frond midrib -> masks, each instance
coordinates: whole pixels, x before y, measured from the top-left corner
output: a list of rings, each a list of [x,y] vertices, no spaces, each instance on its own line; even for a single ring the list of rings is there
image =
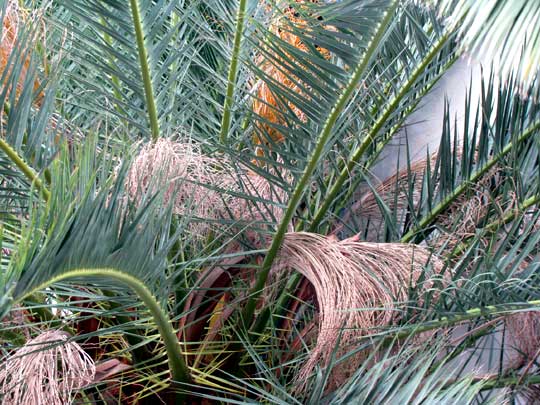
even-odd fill
[[[159,120],[156,106],[156,102],[152,80],[152,74],[150,70],[149,58],[149,54],[146,48],[144,29],[142,22],[138,0],[130,0],[131,11],[135,34],[140,66],[144,89],[147,110],[152,139],[153,142],[157,141],[160,136]]]

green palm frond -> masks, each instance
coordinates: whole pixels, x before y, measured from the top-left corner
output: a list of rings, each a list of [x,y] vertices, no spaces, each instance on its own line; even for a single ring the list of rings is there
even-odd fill
[[[22,12],[8,2],[3,2],[1,12],[3,47],[9,49],[2,49],[2,59],[0,103],[2,108],[1,118],[2,122],[1,129],[0,149],[2,154],[2,193],[5,197],[27,195],[30,183],[44,198],[48,198],[48,192],[43,175],[54,156],[56,149],[54,138],[56,130],[51,123],[51,114],[53,110],[55,77],[43,77],[43,64],[39,61],[40,54],[34,47],[44,38],[39,15],[21,16]]]
[[[142,319],[146,318],[144,310],[149,311],[161,336],[164,340],[171,371],[177,381],[186,381],[188,377],[176,337],[168,316],[168,298],[171,285],[166,282],[167,272],[166,257],[172,243],[169,239],[170,209],[160,207],[159,199],[149,196],[137,207],[122,190],[126,167],[118,172],[115,185],[100,191],[94,190],[96,181],[103,186],[107,185],[107,177],[102,178],[91,162],[114,158],[108,154],[95,156],[95,143],[89,142],[76,156],[76,161],[82,165],[77,176],[72,176],[69,152],[62,153],[62,160],[56,161],[52,171],[51,198],[46,207],[39,207],[34,210],[30,224],[22,233],[20,242],[24,247],[17,250],[4,273],[2,288],[4,292],[2,314],[10,309],[7,305],[28,306],[33,296],[58,283],[66,281],[89,284],[100,287],[102,291],[115,282],[123,286],[123,291],[131,290],[145,305],[141,313]],[[50,295],[55,307],[66,310],[73,309],[80,310],[78,306],[70,307],[70,300],[64,301],[61,293]],[[127,317],[124,309],[117,305],[110,309],[120,318],[129,320],[127,327],[139,316],[136,312]],[[155,339],[137,341],[138,345],[147,344]],[[104,327],[100,334],[111,334],[110,330]],[[46,235],[42,234],[43,226],[48,230]],[[148,322],[136,326],[138,330]],[[91,163],[84,168],[84,161]],[[83,335],[84,339],[93,335]]]
[[[129,3],[113,2],[76,1],[67,3],[59,2],[52,10],[51,20],[59,30],[66,30],[72,34],[64,44],[59,35],[57,46],[64,48],[69,87],[64,95],[65,114],[79,123],[76,113],[81,107],[89,113],[98,111],[107,113],[109,119],[117,125],[122,125],[132,140],[143,137],[156,139],[160,136],[173,136],[182,127],[186,132],[191,124],[203,125],[202,120],[196,121],[204,112],[207,118],[221,100],[212,98],[224,93],[225,81],[222,74],[215,75],[217,67],[222,68],[224,51],[228,49],[227,36],[213,29],[211,18],[202,10],[210,10],[218,15],[213,17],[225,32],[231,23],[223,17],[230,7],[220,1],[211,4],[197,1],[187,3],[182,6],[174,2],[148,2],[134,1]],[[104,117],[96,115],[95,122],[103,121]],[[89,16],[87,10],[92,10],[93,16]],[[216,128],[209,131],[215,134]]]
[[[405,0],[281,1],[114,1],[78,0],[22,3],[37,16],[20,29],[1,74],[2,121],[0,139],[0,297],[2,366],[17,348],[48,329],[62,329],[88,353],[103,372],[75,395],[75,403],[206,400],[236,403],[464,402],[477,404],[531,393],[540,381],[535,368],[503,365],[491,344],[521,321],[528,321],[527,340],[502,342],[498,349],[506,355],[538,351],[533,314],[540,308],[538,281],[539,125],[538,86],[520,86],[516,72],[500,80],[482,80],[479,105],[466,98],[463,125],[454,126],[449,104],[443,117],[440,148],[421,162],[413,162],[411,150],[397,175],[377,184],[369,173],[382,153],[459,55],[459,30],[477,38],[472,18],[476,9],[463,0],[454,11],[461,19],[454,24],[441,16],[444,10]],[[486,26],[510,10],[493,5]],[[107,374],[107,364],[122,364],[117,374]],[[479,361],[491,370],[485,375],[474,368]],[[378,287],[371,294],[361,286],[368,281]],[[2,1],[3,17],[14,1]],[[517,2],[520,11],[534,7]],[[369,314],[383,313],[376,323]]]
[[[443,366],[437,364],[437,359],[444,345],[440,342],[435,344],[422,343],[414,345],[414,349],[406,346],[400,347],[396,341],[391,344],[377,347],[371,354],[366,355],[363,364],[351,378],[349,382],[330,394],[325,392],[327,375],[324,371],[319,372],[310,388],[309,394],[302,400],[288,393],[287,387],[280,384],[261,358],[254,358],[260,373],[264,378],[261,385],[244,385],[244,390],[261,398],[267,403],[278,404],[316,403],[340,404],[373,402],[384,403],[456,403],[473,403],[480,392],[493,385],[493,380],[488,381],[467,377],[459,378]],[[224,403],[246,403],[242,397],[233,395],[229,400],[225,400]],[[492,396],[491,400],[483,403],[496,403],[501,400],[502,394]],[[200,396],[208,400],[223,400],[217,396],[201,394]],[[336,368],[340,363],[348,359],[336,359]],[[239,386],[246,383],[238,379]]]
[[[535,204],[538,199],[538,164],[537,160],[538,146],[535,138],[540,130],[540,119],[537,101],[538,91],[533,85],[525,94],[529,95],[524,99],[514,79],[499,84],[496,89],[492,78],[484,80],[483,92],[478,106],[471,106],[470,95],[465,101],[465,115],[462,127],[453,129],[447,108],[445,113],[440,146],[437,153],[407,166],[379,186],[371,186],[372,192],[367,191],[363,199],[352,204],[351,211],[346,212],[344,218],[356,217],[360,226],[371,219],[371,232],[376,232],[384,239],[385,229],[374,229],[384,218],[388,230],[393,218],[399,225],[395,226],[391,238],[400,239],[405,242],[423,240],[439,226],[443,233],[455,232],[451,225],[462,220],[451,217],[463,209],[463,199],[471,198],[471,193],[478,193],[482,187],[491,201],[497,201],[502,206],[513,203],[512,207],[525,209]],[[491,211],[483,220],[487,223],[501,221],[499,226],[510,221],[511,217],[503,218],[508,212]],[[349,232],[367,233],[366,229],[355,227],[349,223],[341,225],[350,228]],[[491,232],[496,233],[495,227],[491,225]],[[483,204],[490,205],[487,199]],[[520,216],[516,214],[515,219],[519,220]]]
[[[520,75],[526,84],[531,84],[537,75],[540,62],[540,32],[538,28],[540,21],[540,4],[536,1],[519,0],[509,1],[500,0],[496,1],[455,0],[442,0],[444,15],[450,17],[453,24],[458,24],[464,41],[474,52],[479,52],[483,56],[496,60],[496,65],[507,75],[511,69],[517,69]]]
[[[432,346],[424,343],[413,350],[406,348],[392,350],[392,346],[381,349],[382,353],[378,352],[378,357],[368,358],[367,362],[375,363],[360,370],[351,378],[350,382],[335,393],[331,402],[337,404],[345,404],[353,402],[362,403],[373,401],[384,403],[411,403],[415,404],[426,403],[472,403],[483,386],[483,381],[465,377],[459,380],[443,365],[435,366],[441,347],[436,344]],[[387,365],[396,362],[401,363],[406,366],[393,369]],[[377,380],[379,384],[368,384],[372,380]],[[495,403],[496,398],[493,398],[491,403]]]

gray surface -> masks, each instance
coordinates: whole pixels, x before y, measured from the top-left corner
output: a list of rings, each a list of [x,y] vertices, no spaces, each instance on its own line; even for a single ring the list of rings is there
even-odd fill
[[[466,92],[472,79],[472,105],[476,104],[480,95],[480,86],[481,68],[479,63],[475,62],[470,63],[465,59],[460,59],[454,65],[440,80],[432,91],[423,100],[416,110],[406,122],[404,128],[383,151],[380,161],[374,167],[372,173],[376,178],[383,180],[396,172],[398,159],[402,168],[405,164],[407,151],[405,145],[406,139],[408,139],[411,156],[416,160],[424,158],[427,151],[434,152],[438,148],[443,122],[445,99],[449,100],[451,117],[457,118],[458,128],[463,124]]]

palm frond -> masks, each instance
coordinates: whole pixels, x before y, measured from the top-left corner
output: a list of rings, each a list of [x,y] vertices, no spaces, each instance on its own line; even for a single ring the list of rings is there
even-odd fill
[[[334,394],[331,403],[342,404],[353,402],[364,402],[372,400],[379,402],[420,404],[426,402],[452,403],[457,402],[473,403],[477,394],[483,389],[483,380],[470,377],[455,379],[445,366],[437,365],[437,360],[442,344],[434,342],[429,344],[415,345],[411,348],[406,346],[397,350],[397,353],[393,353],[392,346],[383,349],[380,359],[373,364],[365,365],[359,369],[350,381]],[[495,397],[491,403],[496,403],[500,398]],[[371,385],[370,381],[378,381]]]
[[[127,167],[119,171],[116,186],[95,191],[96,180],[103,181],[102,187],[110,183],[109,170],[104,170],[105,180],[99,177],[104,174],[96,172],[95,146],[88,142],[76,156],[82,165],[78,175],[72,178],[70,159],[68,152],[63,154],[63,162],[58,160],[51,173],[53,190],[49,203],[45,206],[38,205],[32,213],[32,220],[24,231],[20,242],[23,247],[12,258],[2,280],[4,295],[2,313],[15,303],[28,306],[33,294],[46,291],[49,286],[68,280],[78,280],[78,284],[89,283],[105,288],[110,287],[104,280],[115,280],[120,283],[125,294],[126,286],[140,296],[162,336],[170,343],[165,345],[173,378],[181,382],[187,375],[178,347],[178,342],[168,316],[168,298],[170,286],[166,282],[166,257],[171,245],[169,240],[170,210],[158,204],[156,198],[145,198],[142,203],[135,206],[130,202],[123,190],[123,180]],[[50,297],[53,302],[52,306],[69,310],[71,299],[65,300],[53,293]],[[119,320],[126,319],[131,322],[132,316],[126,317],[125,308],[112,306],[111,310],[117,314]],[[136,339],[138,346],[155,340],[155,335],[146,339]],[[133,318],[145,320],[148,316],[143,308],[140,318],[133,313]],[[92,242],[84,236],[92,229],[95,238]],[[46,223],[48,231],[45,236],[40,230]],[[110,159],[114,157],[105,152],[101,158]],[[37,304],[45,308],[50,308],[51,304]],[[141,252],[138,257],[133,256],[133,251]],[[79,312],[80,308],[75,305],[74,312]],[[109,333],[105,327],[100,333]],[[84,167],[85,160],[88,166]]]
[[[527,85],[533,84],[538,74],[538,67],[540,63],[540,53],[539,48],[540,32],[538,28],[540,20],[540,5],[535,1],[520,0],[509,2],[501,0],[496,1],[448,0],[442,0],[443,13],[448,16],[453,24],[459,24],[461,35],[466,46],[474,53],[480,52],[480,57],[492,59],[505,77],[513,68]]]
[[[15,359],[17,348],[47,329],[67,331],[103,372],[80,397],[87,402],[181,401],[198,397],[225,402],[315,403],[477,401],[521,394],[526,386],[540,381],[529,360],[538,352],[534,316],[539,307],[538,270],[539,214],[538,87],[520,87],[513,75],[496,86],[494,79],[483,81],[479,107],[466,100],[464,127],[453,129],[447,107],[439,151],[415,163],[408,154],[403,170],[378,185],[368,174],[381,153],[459,54],[455,36],[460,26],[444,22],[439,11],[410,1],[389,0],[301,1],[116,1],[76,0],[69,2],[26,2],[30,10],[38,10],[8,43],[6,63],[1,73],[3,109],[1,142],[0,311],[3,322],[0,338],[5,364]],[[519,365],[503,362],[490,344],[497,341],[504,357],[526,352]],[[505,341],[504,335],[526,319],[522,338]],[[6,18],[4,33],[11,35],[12,22]],[[23,10],[2,2],[3,11]],[[483,361],[485,374],[472,366]]]
[[[111,121],[122,126],[130,139],[174,135],[182,127],[188,129],[192,124],[203,125],[203,121],[196,118],[216,110],[216,101],[208,92],[221,90],[224,95],[226,82],[222,74],[208,75],[209,71],[216,73],[212,64],[224,60],[223,51],[229,48],[224,36],[216,31],[205,10],[211,9],[218,23],[223,23],[226,30],[233,23],[228,20],[230,8],[222,0],[206,4],[199,1],[190,2],[180,5],[173,1],[156,3],[150,2],[108,3],[84,0],[67,3],[57,3],[50,17],[53,24],[60,30],[67,30],[70,34],[66,43],[56,43],[66,51],[65,60],[70,81],[64,96],[66,116],[79,124],[79,120],[75,113],[82,107],[89,114],[96,111],[105,112]],[[215,134],[220,128],[204,126],[204,131]],[[104,118],[94,115],[94,122],[99,122]],[[205,60],[206,56],[219,59],[216,61]],[[192,41],[198,36],[207,40]],[[92,17],[87,12],[88,8],[92,10]]]
[[[474,234],[474,229],[482,220],[495,231],[490,221],[508,222],[511,218],[509,212],[520,207],[524,209],[535,204],[537,193],[537,164],[538,145],[533,139],[540,129],[538,122],[538,108],[535,98],[536,91],[534,87],[529,89],[530,97],[523,100],[514,80],[510,78],[508,82],[502,82],[495,93],[491,90],[483,93],[480,104],[475,110],[466,99],[465,118],[462,129],[451,130],[449,114],[446,108],[440,147],[437,153],[416,162],[412,162],[379,185],[374,186],[346,212],[345,217],[349,222],[338,227],[336,231],[345,227],[351,228],[350,219],[356,217],[360,227],[353,230],[357,233],[365,233],[368,219],[372,234],[375,230],[383,237],[385,229],[376,229],[383,219],[387,227],[394,222],[394,238],[400,238],[405,242],[413,240],[417,242],[424,239],[435,230],[429,225],[437,222],[438,230],[445,235],[463,237]],[[465,229],[467,223],[463,215],[466,210],[475,217],[473,228]],[[493,89],[492,79],[484,84],[483,89]],[[453,226],[459,223],[460,229]]]
[[[35,47],[45,37],[41,23],[41,16],[39,12],[29,13],[12,1],[5,1],[1,10],[2,28],[2,57],[0,65],[0,103],[2,108],[0,149],[2,154],[2,167],[6,172],[15,171],[20,175],[6,177],[6,193],[14,192],[14,198],[19,193],[29,192],[27,182],[32,183],[36,190],[42,194],[44,198],[48,198],[48,192],[41,175],[51,161],[57,148],[48,135],[55,132],[49,121],[52,109],[54,81],[53,77],[46,78],[41,77],[39,57]],[[25,181],[14,183],[19,187],[11,188],[9,182],[18,178],[26,177]]]

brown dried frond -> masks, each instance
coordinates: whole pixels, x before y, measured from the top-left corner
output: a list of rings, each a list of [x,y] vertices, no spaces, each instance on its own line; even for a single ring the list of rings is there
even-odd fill
[[[505,217],[520,219],[518,234],[522,234],[525,230],[531,227],[528,231],[533,233],[540,228],[540,222],[534,219],[535,206],[531,211],[523,212],[519,210],[519,200],[515,191],[515,185],[504,193],[493,193],[497,188],[504,187],[504,183],[513,181],[513,179],[504,174],[504,167],[496,166],[482,177],[477,183],[470,186],[470,190],[456,199],[438,219],[438,230],[429,241],[430,246],[438,250],[451,253],[450,260],[458,261],[464,252],[465,242],[473,238],[480,241],[477,249],[481,249],[485,254],[503,249],[509,249],[507,242],[508,233],[505,229]],[[518,247],[513,255],[514,259],[507,264],[509,269],[517,267],[520,272],[525,269],[535,260],[534,253],[527,256],[521,256],[522,249]],[[507,229],[511,230],[516,222],[511,219]],[[469,268],[474,268],[474,261],[468,260]]]
[[[0,75],[4,72],[5,69],[13,69],[13,66],[8,66],[9,60],[16,44],[19,33],[20,27],[27,23],[33,19],[35,20],[37,16],[30,13],[20,6],[18,0],[8,0],[3,17],[3,23],[0,48]],[[25,76],[30,64],[30,56],[24,56],[22,62],[21,77]],[[22,82],[20,79],[16,90],[18,94],[21,90]],[[39,89],[39,82],[36,80],[34,84],[34,90]]]
[[[195,217],[196,219],[217,220],[224,207],[224,200],[228,196],[213,188],[227,189],[233,186],[230,177],[222,173],[231,173],[227,162],[204,155],[196,145],[192,143],[175,142],[162,138],[156,142],[147,145],[140,151],[129,172],[127,179],[127,189],[132,197],[138,198],[151,187],[161,187],[164,183],[166,187],[164,198],[167,203],[174,197],[174,212],[179,215]],[[195,238],[205,238],[210,230],[208,221],[190,221],[190,230]]]
[[[377,201],[376,194],[392,209],[403,210],[407,208],[408,201],[405,193],[407,192],[409,179],[413,179],[413,194],[412,199],[415,204],[419,202],[421,191],[423,177],[428,163],[427,159],[422,159],[411,164],[409,168],[402,169],[390,177],[386,179],[375,188],[376,195],[371,191],[363,196],[355,205],[355,209],[359,211],[361,215],[370,217],[375,216],[380,216],[380,209]],[[432,154],[429,159],[430,167],[434,166],[437,158],[437,154]],[[398,199],[394,198],[397,189],[398,195]]]
[[[450,252],[457,246],[464,241],[475,235],[478,227],[481,222],[489,213],[493,204],[496,203],[491,197],[489,189],[485,187],[485,181],[472,186],[470,191],[458,197],[448,208],[445,214],[440,216],[437,222],[439,225],[439,233],[429,243],[436,248],[443,248]]]
[[[151,187],[162,187],[165,183],[165,203],[173,199],[174,212],[180,216],[195,218],[190,222],[189,229],[195,239],[205,239],[212,228],[212,222],[222,219],[239,222],[239,226],[245,227],[254,222],[263,222],[279,221],[283,214],[283,209],[274,203],[286,204],[286,193],[279,188],[270,184],[267,179],[246,170],[244,173],[237,174],[228,160],[222,157],[211,157],[204,154],[195,143],[175,142],[168,139],[160,139],[156,142],[146,145],[137,156],[127,176],[127,191],[136,200]],[[257,235],[248,232],[247,237],[260,245]],[[248,198],[235,197],[235,193],[246,194]]]
[[[94,381],[95,373],[95,365],[89,355],[77,344],[69,341],[66,333],[59,331],[46,331],[28,342],[5,360],[0,371],[0,391],[3,396],[3,403],[9,405],[33,404],[40,405],[62,405],[71,403],[73,392],[83,388]]]
[[[298,376],[298,381],[305,381],[317,363],[327,366],[339,339],[340,354],[344,352],[361,337],[377,331],[377,329],[390,323],[398,316],[400,308],[408,298],[409,287],[414,286],[419,278],[426,270],[426,265],[429,260],[432,270],[428,271],[426,284],[422,287],[430,287],[430,274],[439,274],[444,266],[441,261],[434,257],[424,248],[409,244],[389,243],[383,244],[360,242],[355,238],[339,241],[335,238],[302,232],[287,234],[272,270],[273,274],[281,274],[285,271],[297,271],[306,277],[314,287],[318,311],[318,324],[319,330],[316,343]],[[361,358],[357,358],[333,373],[334,381],[342,381],[356,369]]]
[[[495,166],[474,184],[470,185],[470,189],[456,198],[443,214],[439,216],[437,223],[439,231],[430,241],[430,245],[435,248],[453,252],[458,245],[478,234],[478,229],[482,227],[483,221],[489,218],[489,223],[501,219],[509,212],[517,207],[518,203],[515,192],[509,191],[506,196],[494,196],[492,190],[502,186],[505,180],[502,166]],[[489,235],[485,234],[481,241],[484,246],[489,245]]]
[[[284,135],[271,124],[279,126],[287,126],[282,113],[283,109],[266,81],[258,80],[254,86],[256,90],[252,110],[260,117],[268,122],[257,122],[258,132],[265,135],[255,134],[252,141],[257,145],[268,144],[274,142],[278,143],[284,141]],[[288,27],[292,24],[300,28],[305,27],[307,22],[297,15],[292,7],[287,7],[283,13],[270,24],[269,31],[287,43],[302,51],[307,52],[308,48],[297,35],[290,31]],[[302,91],[298,84],[302,82],[285,69],[278,66],[267,57],[261,57],[259,64],[261,69],[267,77],[298,95],[302,95]],[[307,118],[301,109],[288,100],[286,104],[301,122],[306,122]],[[327,59],[331,58],[329,51],[319,48],[320,53]],[[278,61],[282,61],[271,49],[267,51]],[[257,155],[261,156],[265,153],[261,148],[257,148]],[[300,5],[305,1],[297,0],[296,3]],[[317,4],[317,1],[310,1]]]

